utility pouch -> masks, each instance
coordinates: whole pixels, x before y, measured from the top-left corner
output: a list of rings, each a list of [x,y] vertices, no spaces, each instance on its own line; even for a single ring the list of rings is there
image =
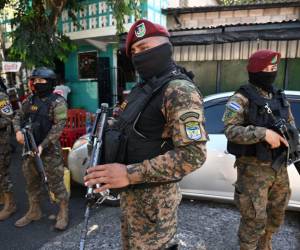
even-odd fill
[[[273,159],[272,156],[272,151],[268,144],[265,142],[261,142],[256,144],[256,155],[257,159],[261,160],[262,161],[269,161]]]
[[[281,147],[272,150],[273,155],[272,168],[276,171],[277,171],[283,166],[287,166],[287,150],[285,146],[279,146]]]
[[[114,128],[110,128],[105,131],[104,140],[104,162],[107,163],[125,163],[126,161],[126,155],[127,141],[128,141],[126,136],[118,130]]]

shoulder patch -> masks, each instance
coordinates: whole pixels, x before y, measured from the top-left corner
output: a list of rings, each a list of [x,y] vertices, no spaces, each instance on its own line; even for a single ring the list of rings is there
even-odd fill
[[[1,101],[0,102],[0,110],[2,114],[7,115],[11,115],[13,114],[13,110],[11,105],[9,101],[7,100],[3,100]]]
[[[234,101],[229,101],[231,102],[228,102],[226,106],[228,106],[226,107],[232,111],[238,112],[242,110],[242,109],[241,105]]]
[[[180,116],[180,120],[183,121],[187,119],[188,118],[192,117],[198,119],[199,119],[200,114],[195,112],[189,112],[185,113]]]
[[[121,103],[120,108],[123,112],[127,106],[128,102],[129,101],[125,100]]]
[[[202,137],[200,126],[200,123],[196,121],[192,121],[185,123],[185,128],[186,134],[189,139],[199,141]]]

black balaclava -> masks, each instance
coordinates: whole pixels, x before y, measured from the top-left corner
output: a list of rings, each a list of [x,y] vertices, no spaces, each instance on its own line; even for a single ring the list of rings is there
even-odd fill
[[[45,97],[51,94],[53,91],[54,90],[52,82],[48,80],[46,83],[35,83],[34,86],[36,94],[41,98]]]
[[[273,84],[276,78],[277,72],[278,71],[269,72],[265,72],[261,71],[259,72],[254,73],[252,72],[248,72],[249,74],[249,82],[254,85],[270,93],[273,91]]]
[[[135,68],[143,80],[148,80],[155,76],[159,76],[170,68],[175,67],[175,64],[172,58],[172,45],[169,43],[165,43],[163,44],[158,46],[139,53],[135,55],[132,55],[132,62]]]

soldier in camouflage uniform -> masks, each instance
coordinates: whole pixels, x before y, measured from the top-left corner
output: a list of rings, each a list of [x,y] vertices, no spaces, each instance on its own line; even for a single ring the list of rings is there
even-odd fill
[[[43,67],[35,69],[32,73],[31,79],[33,84],[33,94],[25,99],[22,106],[22,112],[18,112],[15,117],[13,122],[17,140],[19,143],[24,144],[24,137],[21,131],[21,127],[29,123],[32,125],[33,133],[37,146],[38,144],[39,153],[44,164],[45,169],[49,184],[50,191],[53,192],[60,207],[56,220],[55,229],[64,230],[68,224],[68,202],[69,198],[64,183],[64,173],[63,162],[59,138],[65,125],[67,117],[67,104],[63,97],[53,93],[54,83],[56,75],[52,70]],[[23,162],[23,172],[26,180],[29,203],[29,210],[25,215],[15,223],[15,226],[22,227],[41,218],[40,196],[43,189],[43,185],[36,169],[33,157],[26,157]]]
[[[172,47],[169,40],[169,34],[164,27],[146,20],[139,20],[131,28],[127,37],[127,55],[132,58],[133,63],[143,81],[136,86],[121,105],[122,110],[116,123],[126,120],[127,115],[141,110],[139,101],[143,98],[139,93],[152,85],[161,86],[154,96],[154,93],[142,109],[142,113],[136,118],[134,123],[127,125],[125,134],[128,138],[126,152],[125,164],[116,163],[100,165],[89,169],[85,180],[87,187],[101,182],[102,186],[97,192],[112,188],[128,187],[121,193],[122,225],[122,239],[123,249],[149,250],[168,249],[178,249],[178,244],[175,239],[177,227],[177,211],[181,198],[179,187],[177,182],[186,175],[201,167],[206,158],[206,147],[207,135],[204,128],[203,103],[201,95],[190,78],[181,72],[172,59]]]
[[[273,86],[277,71],[277,67],[280,58],[280,54],[276,52],[268,50],[256,51],[251,57],[247,67],[249,74],[249,84],[242,86],[228,101],[224,114],[225,134],[228,140],[228,151],[236,156],[237,180],[235,187],[235,201],[240,211],[241,217],[239,231],[240,249],[245,250],[268,250],[272,249],[272,234],[278,230],[284,219],[284,215],[290,196],[289,180],[286,166],[287,164],[286,159],[280,162],[281,166],[277,172],[272,167],[282,152],[286,152],[287,141],[273,129],[274,121],[270,116],[268,108],[270,108],[275,116],[279,118],[283,118],[295,127],[294,120],[288,103],[283,93],[279,90],[277,91]]]
[[[0,221],[9,218],[16,210],[16,205],[13,198],[13,193],[12,189],[13,185],[10,178],[9,173],[9,166],[11,157],[10,136],[11,136],[13,111],[12,107],[6,94],[4,88],[0,86],[0,146],[0,193],[3,198],[3,202],[4,206],[0,213]]]

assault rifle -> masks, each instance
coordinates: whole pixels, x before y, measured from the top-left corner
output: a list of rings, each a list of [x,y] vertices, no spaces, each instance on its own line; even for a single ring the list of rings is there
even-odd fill
[[[39,151],[32,133],[32,128],[30,124],[24,126],[21,131],[23,133],[24,137],[24,150],[22,156],[24,157],[29,156],[34,158],[36,169],[38,173],[44,184],[45,188],[49,195],[50,200],[52,203],[52,200],[49,188],[48,180],[43,163],[39,155]]]
[[[88,147],[91,147],[91,154],[88,168],[95,166],[100,163],[100,158],[102,154],[103,146],[103,138],[105,126],[107,120],[108,110],[108,104],[106,103],[101,104],[101,109],[98,109],[96,113],[96,117],[93,125],[91,133],[89,137]],[[94,193],[94,189],[100,187],[100,184],[96,184],[98,185],[87,187],[86,200],[87,204],[84,216],[84,226],[81,232],[80,245],[80,250],[85,250],[85,242],[87,234],[88,228],[88,224],[90,213],[90,209],[95,206],[99,206],[103,202],[110,196],[109,190],[102,192],[98,194]]]
[[[273,113],[268,104],[267,102],[264,107],[266,111],[272,118],[274,122],[274,129],[281,134],[282,137],[287,141],[289,146],[288,145],[287,150],[283,151],[275,160],[272,165],[273,170],[278,170],[280,166],[281,166],[284,161],[287,165],[294,164],[300,176],[300,153],[299,136],[299,132],[295,129],[293,129],[291,125],[284,120],[286,119],[276,119],[276,118]]]

